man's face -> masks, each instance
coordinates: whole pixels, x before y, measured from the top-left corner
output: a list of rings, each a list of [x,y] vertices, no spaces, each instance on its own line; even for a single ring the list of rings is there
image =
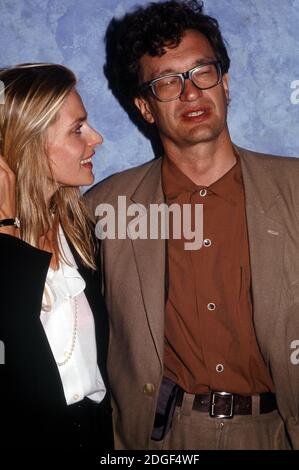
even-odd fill
[[[135,103],[147,122],[156,124],[166,152],[183,151],[191,146],[204,142],[215,141],[221,137],[227,130],[227,103],[229,95],[228,88],[228,77],[226,73],[222,82],[213,88],[206,90],[199,90],[190,80],[186,79],[184,92],[178,99],[168,102],[160,102],[149,92],[146,98],[136,98]],[[208,40],[199,32],[192,30],[187,30],[178,46],[174,48],[165,48],[165,54],[160,57],[158,56],[153,57],[147,54],[140,59],[140,78],[142,83],[149,81],[169,73],[181,73],[205,62],[217,59]]]

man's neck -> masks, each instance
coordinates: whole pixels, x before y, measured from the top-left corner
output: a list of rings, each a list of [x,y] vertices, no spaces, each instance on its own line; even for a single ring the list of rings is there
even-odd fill
[[[219,142],[205,142],[179,152],[168,151],[165,158],[169,158],[183,173],[197,185],[205,186],[209,186],[219,179],[231,169],[236,164],[236,155],[232,143],[230,139],[227,139],[219,145]]]

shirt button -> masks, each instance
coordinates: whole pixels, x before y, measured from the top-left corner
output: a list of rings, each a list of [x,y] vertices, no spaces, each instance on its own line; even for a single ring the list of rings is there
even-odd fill
[[[153,384],[149,383],[147,383],[146,385],[145,383],[143,390],[145,395],[149,396],[153,396],[155,392],[155,386]]]
[[[216,369],[217,372],[220,373],[224,371],[224,366],[221,364],[217,364]]]
[[[201,189],[199,193],[201,197],[205,197],[207,194],[207,190],[205,189]]]
[[[208,310],[213,311],[216,309],[216,304],[214,303],[209,303],[207,306]]]
[[[210,239],[205,239],[203,242],[203,243],[205,247],[209,247],[213,244],[212,243]]]
[[[73,397],[73,399],[77,401],[79,398],[79,394],[75,394]]]

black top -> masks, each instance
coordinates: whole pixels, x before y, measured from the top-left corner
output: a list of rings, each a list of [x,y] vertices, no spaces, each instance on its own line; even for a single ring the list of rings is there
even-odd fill
[[[0,365],[0,414],[1,430],[0,447],[33,447],[66,448],[73,445],[68,440],[68,428],[67,407],[62,384],[57,366],[40,319],[41,306],[45,282],[51,257],[50,253],[35,248],[17,238],[0,233],[0,340],[4,343],[5,353],[5,364]],[[107,379],[106,364],[108,341],[108,320],[104,302],[101,293],[101,280],[99,271],[95,272],[83,266],[77,254],[73,252],[79,271],[86,283],[85,293],[94,316],[99,367],[109,395]],[[103,418],[103,439],[98,448],[107,448],[107,436],[111,436],[112,432],[110,400],[105,399]]]

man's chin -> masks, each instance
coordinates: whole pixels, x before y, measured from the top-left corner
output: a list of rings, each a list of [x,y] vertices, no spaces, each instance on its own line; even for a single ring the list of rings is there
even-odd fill
[[[221,131],[213,129],[207,129],[194,130],[194,132],[191,132],[189,136],[189,140],[190,144],[195,144],[206,143],[210,142],[217,141],[220,135],[221,135]]]

